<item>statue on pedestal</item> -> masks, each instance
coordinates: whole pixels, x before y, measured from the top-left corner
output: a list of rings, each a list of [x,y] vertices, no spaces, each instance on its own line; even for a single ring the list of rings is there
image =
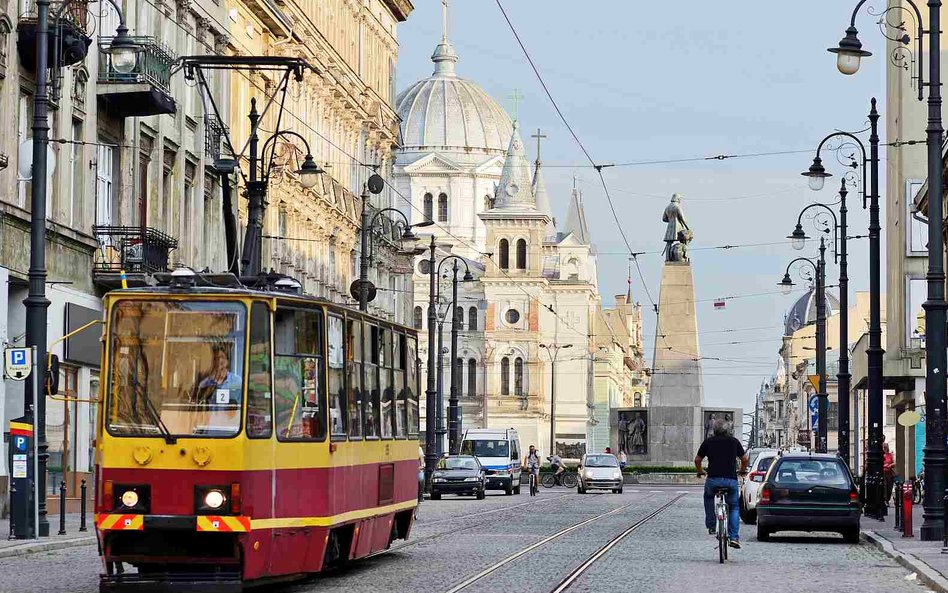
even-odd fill
[[[670,202],[665,208],[662,219],[667,225],[666,232],[664,238],[666,245],[663,252],[667,262],[688,262],[687,247],[693,237],[693,233],[687,223],[681,205],[681,194],[675,193],[672,197]]]

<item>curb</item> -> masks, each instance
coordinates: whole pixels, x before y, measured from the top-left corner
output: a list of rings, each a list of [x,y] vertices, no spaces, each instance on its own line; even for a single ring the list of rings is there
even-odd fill
[[[64,549],[86,545],[90,545],[96,542],[96,536],[83,536],[85,537],[75,538],[57,541],[39,542],[31,542],[0,548],[0,558],[20,556],[36,553]]]
[[[928,586],[941,593],[948,593],[948,579],[928,564],[912,555],[896,550],[891,542],[882,536],[870,530],[862,530],[863,536],[887,555],[895,560],[902,566],[915,572],[920,580]]]

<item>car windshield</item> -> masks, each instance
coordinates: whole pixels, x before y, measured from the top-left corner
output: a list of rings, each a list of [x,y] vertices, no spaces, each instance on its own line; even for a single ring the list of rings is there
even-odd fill
[[[783,459],[774,469],[774,484],[787,487],[800,486],[811,487],[817,485],[845,489],[849,489],[851,485],[849,475],[841,461],[828,459],[822,460]]]
[[[618,467],[618,463],[616,459],[613,455],[590,455],[585,458],[584,467]]]
[[[438,467],[445,470],[478,470],[477,460],[472,457],[449,457],[441,460]]]
[[[509,445],[507,440],[467,440],[462,443],[461,453],[465,455],[472,455],[478,457],[509,457]]]
[[[123,436],[234,436],[239,432],[242,400],[246,309],[242,303],[165,300],[122,300],[113,307],[109,339],[110,358],[108,430],[113,434]]]

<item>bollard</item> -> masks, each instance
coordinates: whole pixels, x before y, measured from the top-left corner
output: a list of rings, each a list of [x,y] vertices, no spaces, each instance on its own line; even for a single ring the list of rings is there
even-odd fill
[[[66,497],[66,485],[64,481],[61,481],[60,486],[60,526],[59,530],[58,535],[66,535],[65,523]]]
[[[895,510],[894,515],[894,527],[896,532],[902,531],[902,520],[903,498],[903,484],[897,477],[894,484],[894,501],[893,501]]]
[[[913,528],[913,500],[912,502],[913,491],[910,482],[903,485],[901,493],[902,503],[902,525],[903,529],[902,538],[910,538],[914,537]]]
[[[80,522],[79,531],[83,532],[87,531],[86,522],[86,508],[87,500],[86,502],[87,490],[86,481],[81,479],[80,496]]]

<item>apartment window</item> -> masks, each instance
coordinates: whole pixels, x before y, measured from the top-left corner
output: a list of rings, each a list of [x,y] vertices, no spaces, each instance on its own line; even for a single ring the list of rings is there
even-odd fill
[[[499,264],[500,268],[504,270],[509,269],[509,241],[506,239],[501,239],[499,243]]]
[[[477,364],[475,359],[471,358],[468,361],[467,393],[469,397],[473,397],[476,395],[477,373]]]
[[[429,193],[425,193],[423,200],[423,206],[425,221],[433,221],[433,196]]]
[[[21,93],[19,98],[18,111],[18,124],[17,133],[18,145],[21,144],[32,137],[32,129],[31,129],[33,109],[32,108],[33,100],[31,95],[27,93]],[[17,182],[17,190],[16,205],[22,208],[27,208],[27,196],[29,196],[31,191],[31,184],[28,180],[24,182]]]
[[[196,165],[191,161],[186,161],[185,168],[184,191],[182,195],[182,202],[180,210],[180,242],[183,247],[181,255],[183,261],[189,265],[195,265],[195,256],[194,252],[201,239],[196,236],[198,226],[194,224],[195,213],[194,209],[195,197],[195,183]]]
[[[438,199],[438,218],[439,222],[448,222],[448,196],[444,193],[440,193]]]
[[[510,395],[510,359],[504,356],[501,360],[500,376],[501,374],[501,395]]]
[[[905,285],[905,332],[904,343],[907,348],[918,348],[924,340],[924,333],[921,329],[924,325],[925,314],[922,305],[927,298],[927,280],[923,278],[906,278]],[[919,340],[913,347],[912,341],[913,337]]]
[[[908,255],[927,255],[928,233],[928,225],[915,218],[915,199],[924,182],[919,180],[905,180],[906,227],[906,247]]]
[[[163,151],[162,166],[162,197],[165,210],[164,215],[164,228],[168,231],[177,228],[176,212],[174,206],[178,203],[176,199],[174,190],[175,180],[174,170],[176,158],[176,152],[166,149]]]
[[[100,138],[97,148],[96,171],[96,215],[95,224],[102,226],[113,225],[113,207],[114,193],[115,151],[113,146]]]
[[[527,245],[525,239],[519,239],[516,244],[516,259],[517,269],[521,270],[525,270],[527,266]]]
[[[10,34],[12,31],[9,21],[5,19],[0,20],[0,80],[6,77],[8,65],[8,53]]]
[[[73,120],[71,135],[72,143],[70,147],[70,183],[68,188],[69,196],[64,218],[64,223],[73,228],[82,228],[82,204],[83,190],[84,154],[82,141],[83,135],[83,120]]]

